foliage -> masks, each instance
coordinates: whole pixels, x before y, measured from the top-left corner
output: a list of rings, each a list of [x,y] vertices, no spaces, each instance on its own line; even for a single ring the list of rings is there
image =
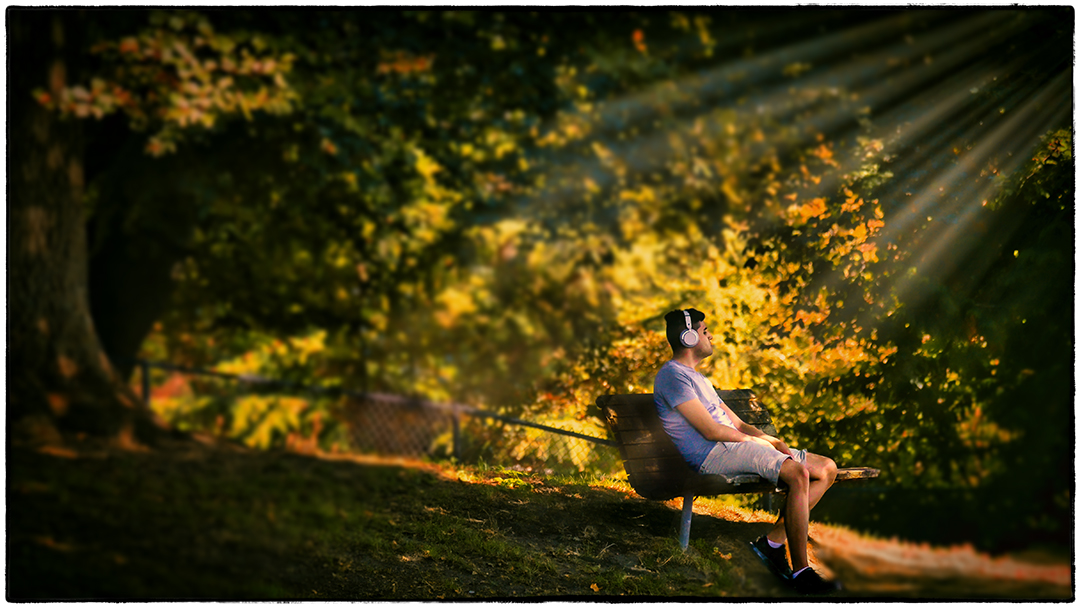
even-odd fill
[[[251,447],[265,449],[290,447],[302,450],[342,451],[348,447],[347,429],[342,422],[340,397],[321,396],[310,391],[289,387],[290,378],[295,386],[303,387],[310,383],[310,378],[319,376],[319,356],[325,349],[325,331],[311,335],[283,340],[254,338],[255,346],[238,357],[221,362],[213,371],[241,378],[240,382],[182,373],[170,373],[165,383],[168,391],[153,396],[151,406],[172,425],[181,430],[208,433],[237,440]],[[317,388],[332,389],[336,382],[329,380]]]
[[[294,58],[291,54],[273,54],[263,36],[243,32],[227,35],[216,32],[207,17],[191,11],[151,12],[148,26],[136,34],[114,41],[106,40],[95,44],[89,51],[99,55],[110,70],[91,80],[89,88],[81,84],[64,87],[56,99],[42,88],[33,92],[39,102],[65,116],[102,118],[113,112],[124,111],[135,131],[153,130],[144,147],[148,153],[157,156],[174,151],[185,130],[197,126],[210,130],[223,116],[240,115],[251,121],[254,112],[263,111],[272,114],[286,114],[292,110],[297,96],[286,80]]]
[[[808,406],[820,408],[818,420],[800,419],[791,428],[796,436],[822,435],[843,444],[875,446],[882,455],[876,461],[904,486],[964,488],[992,504],[997,517],[1027,517],[1021,528],[1000,532],[997,542],[1024,542],[1014,535],[1053,535],[1061,530],[1044,513],[1063,513],[1070,490],[1052,486],[1070,470],[1062,455],[1068,438],[1047,428],[1048,420],[1067,421],[1071,336],[1070,293],[1065,285],[1073,264],[1067,256],[1073,214],[1065,197],[1073,195],[1066,175],[1071,173],[1068,132],[1049,133],[1003,189],[972,213],[981,216],[978,246],[967,264],[929,264],[917,249],[899,249],[895,243],[910,235],[889,231],[890,238],[862,240],[901,218],[881,220],[881,208],[861,202],[874,188],[861,178],[844,187],[839,202],[816,207],[809,222],[803,206],[789,217],[781,259],[810,259],[808,252],[829,243],[832,257],[823,269],[819,261],[776,267],[794,270],[778,275],[801,296],[796,308],[825,348],[838,352],[853,343],[886,355],[846,366],[808,382]],[[817,405],[837,399],[859,402],[871,419],[835,415],[837,405]],[[869,246],[861,250],[834,241],[854,234]],[[1032,488],[1024,501],[1011,501],[1018,484]],[[1040,495],[1039,515],[1019,516],[1031,510],[1030,497]],[[1028,411],[1017,411],[1017,404],[1038,395]],[[1046,278],[1035,289],[1031,277]],[[878,247],[891,253],[878,260]],[[961,241],[953,251],[965,251]],[[1037,326],[1027,323],[1038,315]]]

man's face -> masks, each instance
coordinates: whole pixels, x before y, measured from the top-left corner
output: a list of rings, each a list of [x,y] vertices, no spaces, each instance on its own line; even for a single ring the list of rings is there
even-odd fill
[[[696,330],[699,338],[698,343],[694,348],[697,354],[701,359],[709,356],[715,352],[711,343],[712,339],[712,335],[709,331],[706,323],[702,322]]]

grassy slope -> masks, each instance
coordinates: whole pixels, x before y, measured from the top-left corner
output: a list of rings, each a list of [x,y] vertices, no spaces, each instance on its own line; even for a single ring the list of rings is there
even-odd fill
[[[300,599],[377,599],[410,600],[615,596],[776,597],[791,596],[747,551],[745,542],[768,529],[767,515],[704,502],[695,519],[690,552],[681,552],[674,537],[678,513],[670,505],[640,500],[621,483],[529,477],[502,471],[312,458],[290,454],[229,451],[188,448],[150,453],[116,452],[46,453],[10,448],[8,463],[8,598],[105,599],[119,598]]]

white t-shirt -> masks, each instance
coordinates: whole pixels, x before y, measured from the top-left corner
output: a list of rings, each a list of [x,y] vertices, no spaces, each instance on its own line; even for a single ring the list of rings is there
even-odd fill
[[[696,471],[717,442],[705,438],[675,407],[696,398],[702,402],[710,414],[718,423],[734,428],[734,424],[723,409],[719,407],[722,402],[713,386],[704,376],[693,369],[670,359],[658,372],[654,382],[654,399],[658,413],[664,428],[690,466]]]

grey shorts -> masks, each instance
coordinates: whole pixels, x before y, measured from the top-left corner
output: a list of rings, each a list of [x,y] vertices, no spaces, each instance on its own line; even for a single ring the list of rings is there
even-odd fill
[[[745,442],[718,442],[706,457],[698,471],[703,474],[718,474],[728,476],[743,474],[756,474],[776,485],[778,485],[780,469],[784,461],[789,458],[806,465],[806,450],[791,449],[791,456],[755,442],[747,441]]]

